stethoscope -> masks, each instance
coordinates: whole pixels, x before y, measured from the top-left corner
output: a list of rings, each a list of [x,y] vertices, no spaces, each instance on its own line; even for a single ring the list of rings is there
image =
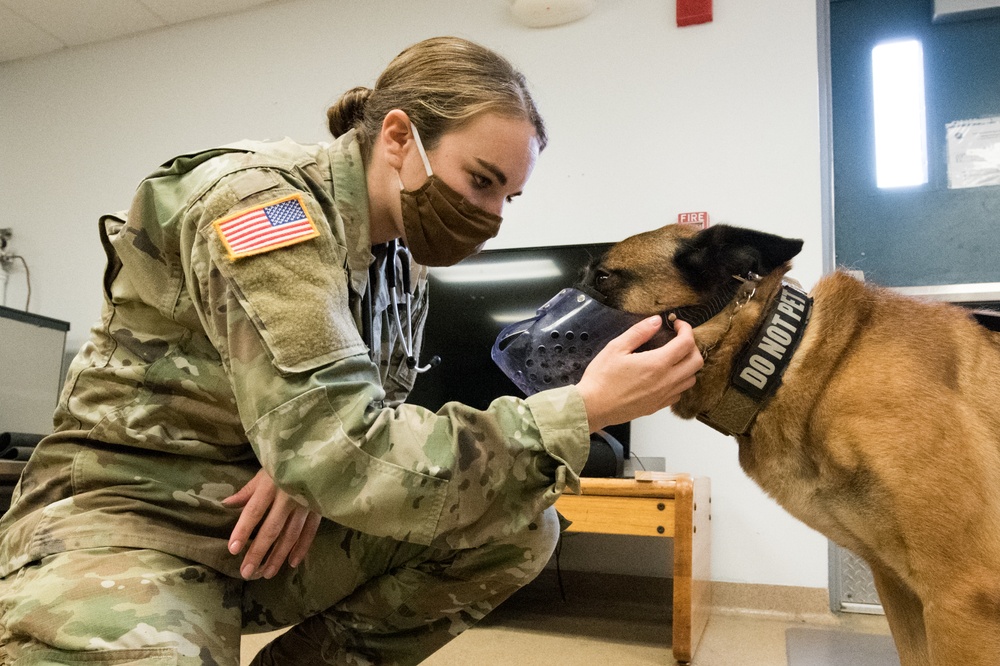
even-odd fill
[[[406,358],[407,367],[414,370],[418,373],[424,373],[440,364],[441,360],[437,354],[431,358],[426,365],[420,366],[414,351],[414,341],[412,329],[411,314],[412,297],[410,275],[410,269],[411,259],[409,251],[405,246],[394,240],[388,243],[388,255],[385,262],[385,274],[390,300],[392,315]],[[405,303],[405,328],[400,318],[399,311],[400,295]],[[397,265],[401,279],[401,285],[397,277]]]

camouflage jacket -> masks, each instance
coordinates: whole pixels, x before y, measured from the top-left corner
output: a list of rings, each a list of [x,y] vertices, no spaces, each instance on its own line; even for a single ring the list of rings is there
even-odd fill
[[[246,142],[173,159],[141,183],[127,215],[105,216],[99,226],[107,257],[102,318],[71,366],[55,417],[56,431],[37,447],[0,527],[0,576],[54,551],[97,546],[152,547],[237,575],[240,558],[227,553],[226,543],[239,511],[222,507],[220,500],[243,486],[262,465],[282,488],[326,518],[366,533],[440,547],[465,548],[522,529],[569,484],[573,486],[589,452],[587,420],[582,400],[573,386],[522,399],[499,398],[485,412],[450,403],[436,413],[400,402],[415,381],[390,322],[386,285],[380,277],[373,285],[373,338],[382,344],[370,352],[362,340],[362,296],[368,285],[370,263],[386,261],[369,244],[366,177],[355,137],[351,133],[326,146]],[[230,242],[217,223],[290,197],[303,205],[316,237],[233,260]],[[413,330],[421,331],[428,301],[424,270],[414,271]]]

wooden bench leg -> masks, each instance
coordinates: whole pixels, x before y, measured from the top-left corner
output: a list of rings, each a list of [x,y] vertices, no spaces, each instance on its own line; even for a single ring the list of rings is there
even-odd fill
[[[710,481],[706,478],[694,479],[686,474],[677,477],[675,500],[675,515],[673,591],[673,656],[678,662],[686,663],[690,662],[707,624],[711,603],[711,577],[710,560],[711,538],[711,512]]]

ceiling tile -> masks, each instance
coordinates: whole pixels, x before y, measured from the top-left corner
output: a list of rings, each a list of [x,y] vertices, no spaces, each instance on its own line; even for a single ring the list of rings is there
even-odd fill
[[[0,4],[0,61],[5,61],[42,54],[62,48],[64,44],[54,37]]]
[[[257,6],[274,2],[272,0],[139,0],[155,14],[169,23],[176,23],[211,16],[239,12]]]
[[[65,0],[3,0],[3,4],[25,19],[35,24],[70,46],[109,39],[162,26],[166,23],[137,0],[87,0],[83,2],[72,2]]]

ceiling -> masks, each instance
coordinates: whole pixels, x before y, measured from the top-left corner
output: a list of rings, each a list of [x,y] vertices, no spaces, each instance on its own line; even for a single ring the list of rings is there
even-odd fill
[[[104,41],[207,17],[239,12],[253,7],[275,3],[283,0],[0,0],[0,62],[32,57],[70,47]]]

